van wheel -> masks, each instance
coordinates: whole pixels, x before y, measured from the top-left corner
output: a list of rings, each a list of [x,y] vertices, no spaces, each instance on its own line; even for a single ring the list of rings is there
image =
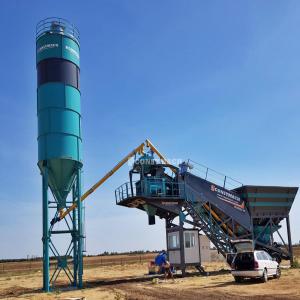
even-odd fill
[[[279,266],[278,266],[276,270],[276,275],[275,273],[274,278],[279,279],[281,275],[281,270]]]
[[[242,277],[236,276],[234,278],[236,283],[241,283],[243,279]]]
[[[262,274],[261,281],[265,283],[266,282],[268,281],[267,269],[264,269],[263,276]]]

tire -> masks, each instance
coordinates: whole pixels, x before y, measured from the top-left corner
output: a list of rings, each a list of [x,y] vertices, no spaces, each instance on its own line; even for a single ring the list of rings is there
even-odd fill
[[[241,283],[243,280],[243,278],[239,276],[234,276],[235,282],[237,283]]]
[[[269,280],[268,279],[267,269],[264,269],[263,276],[262,274],[261,280],[264,284],[265,283]]]
[[[279,266],[278,266],[276,271],[276,275],[275,273],[274,278],[279,279],[281,275],[281,270]]]

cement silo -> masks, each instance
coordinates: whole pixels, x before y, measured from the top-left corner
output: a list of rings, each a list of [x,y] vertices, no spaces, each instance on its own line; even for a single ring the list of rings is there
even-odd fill
[[[56,279],[56,273],[49,277],[49,254],[57,257],[57,273],[64,269],[72,284],[82,286],[82,210],[80,198],[81,194],[82,146],[81,129],[81,112],[80,75],[80,61],[79,57],[80,49],[78,30],[66,20],[58,18],[49,18],[37,23],[36,42],[37,92],[38,140],[38,163],[43,179],[43,228],[44,290],[49,292],[49,284]],[[69,221],[68,230],[54,230],[54,226],[49,224],[50,208],[55,208],[54,218],[58,216],[74,202],[78,204],[76,209]],[[68,258],[70,253],[62,255],[56,250],[52,240],[52,234],[71,234],[73,262],[74,271],[70,271]],[[49,187],[53,196],[53,201],[47,196]],[[73,196],[71,201],[66,200],[72,190]]]

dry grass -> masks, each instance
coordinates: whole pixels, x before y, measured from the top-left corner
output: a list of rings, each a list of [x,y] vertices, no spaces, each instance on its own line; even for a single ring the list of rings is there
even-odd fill
[[[294,254],[293,252],[294,256],[295,256],[299,258],[300,258],[300,246],[295,246],[294,245],[293,250]]]
[[[270,280],[265,284],[259,283],[255,281],[249,281],[242,284],[236,284],[230,274],[216,271],[226,268],[225,264],[221,262],[217,262],[206,265],[206,270],[210,272],[210,276],[199,276],[194,275],[184,278],[176,278],[174,284],[171,280],[165,281],[161,279],[153,281],[146,275],[147,271],[147,263],[141,263],[110,266],[102,266],[85,270],[84,279],[84,289],[80,290],[69,290],[64,287],[66,283],[65,278],[60,278],[58,282],[59,287],[56,291],[49,294],[45,294],[41,292],[42,277],[40,272],[36,272],[32,274],[7,276],[0,277],[0,299],[66,299],[72,297],[86,297],[86,299],[142,300],[167,299],[261,299],[300,299],[300,270],[294,269],[283,269],[282,276],[279,280]]]

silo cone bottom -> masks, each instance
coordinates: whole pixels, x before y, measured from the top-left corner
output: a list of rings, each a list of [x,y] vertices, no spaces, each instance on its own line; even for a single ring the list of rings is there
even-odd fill
[[[51,159],[47,160],[48,170],[48,183],[52,193],[58,203],[58,210],[64,209],[66,206],[66,199],[72,188],[72,185],[77,174],[78,170],[82,165],[80,162],[74,160],[68,159]],[[39,161],[38,165],[43,175],[46,169],[43,166],[43,161]]]

